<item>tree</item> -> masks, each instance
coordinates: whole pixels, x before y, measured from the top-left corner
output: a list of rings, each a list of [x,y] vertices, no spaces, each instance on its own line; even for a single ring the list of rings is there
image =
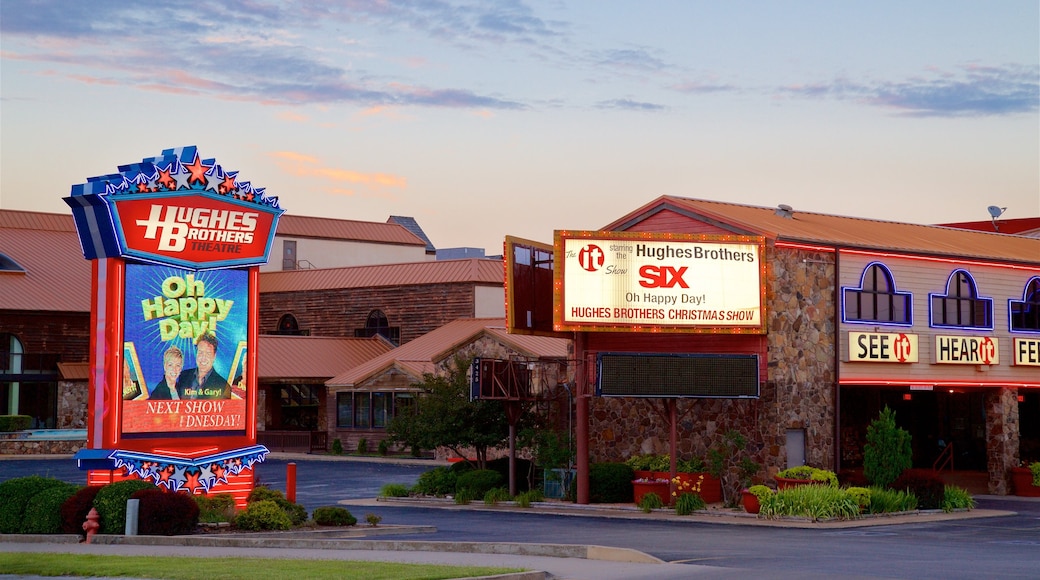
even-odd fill
[[[505,411],[500,401],[480,400],[470,402],[468,375],[471,359],[457,356],[447,365],[447,375],[425,374],[422,382],[415,385],[422,389],[422,394],[418,399],[416,412],[397,416],[388,423],[387,432],[392,439],[415,448],[431,449],[441,446],[449,448],[461,457],[465,456],[462,449],[468,447],[473,448],[479,469],[486,469],[488,449],[502,447],[507,440],[509,430]]]
[[[895,425],[895,412],[886,405],[878,417],[867,428],[867,442],[864,448],[864,476],[874,485],[885,487],[894,481],[907,469],[912,465],[911,435],[907,431]]]

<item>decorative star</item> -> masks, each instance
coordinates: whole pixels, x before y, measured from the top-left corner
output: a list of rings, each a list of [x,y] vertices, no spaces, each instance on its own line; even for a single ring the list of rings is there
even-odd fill
[[[239,188],[238,187],[235,182],[238,171],[225,172],[223,181],[219,187],[219,193],[225,194],[229,194]]]
[[[177,465],[175,468],[174,473],[169,478],[170,491],[178,491],[182,489],[187,481],[185,466]]]
[[[188,472],[185,472],[185,482],[184,487],[189,490],[190,493],[194,493],[199,487],[204,487],[199,480],[201,473],[200,471],[192,471]]]
[[[208,177],[206,181],[205,190],[215,191],[219,193],[219,187],[222,183],[224,178],[224,173],[222,169],[219,165],[214,165],[211,170],[207,172]]]
[[[209,491],[217,479],[209,466],[202,466],[198,477],[198,481],[207,492]]]
[[[167,190],[173,190],[176,186],[176,182],[171,176],[172,164],[165,169],[161,169],[159,172],[157,181],[161,186]]]
[[[189,186],[195,183],[200,183],[205,187],[207,183],[206,174],[212,169],[212,165],[204,165],[196,152],[194,161],[191,164],[183,165],[183,168],[187,170],[190,174],[188,181]]]
[[[214,475],[216,479],[215,480],[216,483],[227,483],[227,471],[223,465],[217,464],[213,464],[211,467]]]
[[[191,172],[185,169],[182,164],[173,175],[176,183],[174,190],[185,189],[190,189],[190,184]]]

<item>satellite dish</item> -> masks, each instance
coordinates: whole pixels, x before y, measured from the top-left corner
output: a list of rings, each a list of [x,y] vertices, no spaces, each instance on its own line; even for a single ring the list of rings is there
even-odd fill
[[[990,205],[987,209],[992,218],[995,219],[999,217],[1006,211],[1006,207],[1002,208],[994,205]]]

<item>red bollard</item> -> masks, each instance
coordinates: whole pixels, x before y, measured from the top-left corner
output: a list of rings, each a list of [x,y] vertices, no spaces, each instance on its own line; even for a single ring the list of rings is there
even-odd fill
[[[99,521],[99,514],[95,508],[91,508],[82,527],[85,530],[86,534],[85,542],[89,544],[96,533],[100,526]]]
[[[296,463],[290,461],[287,465],[286,493],[286,497],[289,502],[294,503],[296,502]]]

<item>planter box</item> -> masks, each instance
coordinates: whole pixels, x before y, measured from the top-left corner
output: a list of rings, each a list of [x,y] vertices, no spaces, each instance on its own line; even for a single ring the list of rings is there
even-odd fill
[[[667,481],[663,482],[646,482],[632,481],[634,497],[634,503],[639,504],[645,494],[650,493],[656,493],[665,505],[669,504],[670,494],[670,485]]]
[[[746,512],[750,514],[758,514],[760,511],[760,501],[756,495],[746,490],[742,490],[742,504]]]
[[[1020,467],[1011,468],[1010,473],[1015,496],[1032,497],[1040,497],[1040,487],[1033,485],[1033,476],[1030,468]]]
[[[722,495],[721,480],[706,472],[699,472],[697,473],[678,473],[677,476],[681,482],[686,481],[696,482],[699,477],[703,476],[699,496],[707,503],[716,503],[722,501]],[[681,489],[682,485],[677,486]]]

